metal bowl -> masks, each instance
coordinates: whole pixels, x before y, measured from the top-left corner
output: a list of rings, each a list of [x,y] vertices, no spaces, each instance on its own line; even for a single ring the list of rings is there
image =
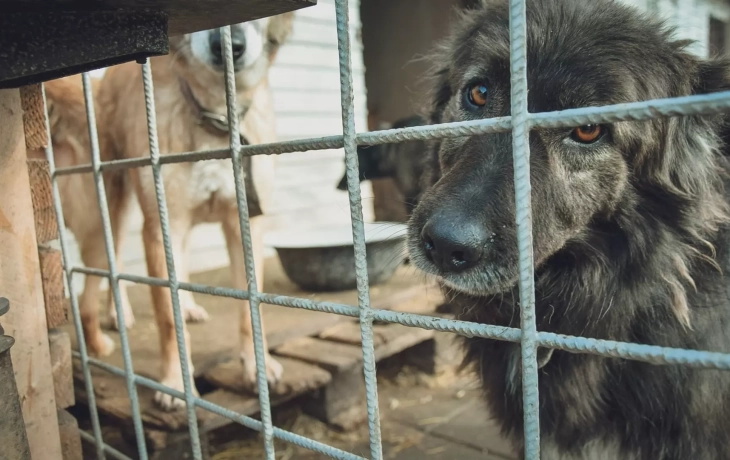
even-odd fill
[[[352,231],[350,225],[342,225],[300,232],[277,232],[266,235],[266,245],[275,249],[288,278],[304,290],[318,292],[350,290],[357,287]],[[406,225],[386,222],[365,224],[368,278],[371,285],[383,283],[390,279],[405,257]]]

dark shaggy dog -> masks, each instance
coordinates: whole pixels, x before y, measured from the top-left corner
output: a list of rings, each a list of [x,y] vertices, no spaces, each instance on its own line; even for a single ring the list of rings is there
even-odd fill
[[[538,331],[701,350],[730,352],[730,254],[724,132],[725,118],[708,116],[533,131],[530,136],[534,247]],[[639,460],[730,459],[730,373],[673,366],[654,366],[638,362],[542,350],[539,377],[542,459]],[[675,41],[666,27],[612,0],[527,0],[529,111],[542,112],[730,90],[730,64],[700,60],[684,50],[688,43]],[[423,196],[410,221],[409,244],[411,258],[422,270],[438,276],[462,310],[462,319],[519,328],[518,273],[511,133],[437,141],[430,155],[434,184]],[[491,1],[465,14],[455,32],[435,56],[431,124],[503,116],[510,114],[509,17],[506,1]],[[492,413],[519,449],[523,443],[519,345],[476,338],[467,340],[467,360],[478,368]]]
[[[403,195],[408,216],[412,213],[423,188],[421,182],[424,170],[423,155],[426,145],[424,141],[410,141],[401,143],[383,144],[368,146],[358,146],[359,177],[360,181],[390,177],[393,178],[398,189]],[[425,125],[428,122],[419,116],[413,116],[398,121],[388,128],[393,129]],[[347,190],[347,180],[345,174],[336,188],[340,190]]]

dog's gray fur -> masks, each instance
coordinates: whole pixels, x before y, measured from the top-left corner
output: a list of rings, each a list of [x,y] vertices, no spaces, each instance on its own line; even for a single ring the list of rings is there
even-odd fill
[[[730,353],[730,250],[728,226],[726,117],[708,116],[607,124],[607,135],[589,146],[571,140],[571,129],[535,130],[530,136],[536,307],[538,330],[561,334]],[[572,459],[722,460],[730,458],[730,373],[665,366],[556,351],[547,358],[539,372],[540,418],[544,459]],[[685,51],[688,42],[676,41],[667,27],[614,0],[527,0],[528,109],[534,113],[730,90],[730,63],[723,61],[703,61]],[[466,320],[519,328],[518,260],[511,133],[435,141],[429,154],[427,179],[433,186],[423,194],[409,224],[409,253],[414,264],[439,278]],[[486,0],[480,8],[466,12],[452,35],[435,54],[430,124],[510,115],[509,11],[506,0]],[[517,344],[475,338],[466,340],[467,360],[479,370],[491,411],[519,450],[523,444],[521,387]],[[466,270],[447,269],[430,259],[424,229],[436,221],[448,221],[458,237],[461,230],[484,236],[478,243],[481,258]],[[488,87],[486,106],[468,105],[465,93],[477,81]]]

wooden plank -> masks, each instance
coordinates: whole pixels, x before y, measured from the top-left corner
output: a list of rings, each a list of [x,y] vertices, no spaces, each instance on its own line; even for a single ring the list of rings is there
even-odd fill
[[[65,332],[56,330],[49,330],[49,343],[56,404],[59,409],[64,409],[73,406],[75,403],[74,382],[73,377],[73,366],[71,350],[71,340],[69,334]]]
[[[373,325],[373,338],[375,350],[376,361],[386,358],[434,337],[434,331],[397,324]],[[362,343],[362,339],[359,322],[350,322],[338,325],[322,332],[318,338],[328,341],[360,346]]]
[[[30,184],[37,243],[43,244],[58,238],[58,226],[53,204],[52,187],[52,183],[50,175],[50,166],[46,160],[38,159],[28,159],[27,164]]]
[[[99,411],[103,414],[119,421],[127,422],[132,419],[131,407],[127,393],[125,381],[119,377],[108,373],[92,366],[91,371],[96,396],[96,400]],[[140,415],[145,426],[168,430],[183,430],[187,425],[186,410],[169,412],[160,411],[153,401],[154,391],[142,385],[137,385],[140,407]],[[76,382],[76,397],[77,403],[88,404],[82,373],[79,361],[75,359],[74,366],[74,378]],[[203,410],[198,408],[197,412],[199,420],[203,414]]]
[[[300,359],[306,359],[324,366],[337,366],[338,372],[334,373],[332,382],[306,402],[304,407],[307,412],[320,419],[343,430],[350,430],[366,419],[367,415],[364,394],[364,385],[361,354],[357,358],[357,362],[346,366],[339,363],[356,352],[361,353],[361,335],[359,324],[352,322],[339,325],[321,334],[331,340],[298,339],[289,347],[282,346],[275,351],[283,350],[290,355],[296,354]],[[434,331],[408,327],[398,324],[374,325],[375,360],[379,361],[433,338]],[[333,358],[333,354],[339,358]]]
[[[389,357],[434,337],[434,331],[425,329],[410,327],[398,324],[393,324],[386,326],[374,326],[374,333],[383,339],[383,343],[375,349],[375,359],[378,361]]]
[[[42,83],[20,87],[21,103],[23,111],[23,119],[26,148],[27,150],[46,149],[48,142],[47,131],[45,121],[45,106],[43,100]]]
[[[61,460],[83,460],[81,440],[78,423],[75,417],[65,410],[59,408],[57,415],[61,439],[62,453]]]
[[[243,389],[242,374],[238,360],[230,360],[221,364],[207,375],[213,383],[236,390],[235,393],[225,388],[203,395],[205,400],[244,415],[254,415],[260,411],[258,396]],[[271,406],[276,406],[298,396],[326,385],[331,380],[331,375],[316,366],[285,358],[280,360],[285,369],[282,382],[271,392]],[[132,416],[124,379],[92,367],[92,378],[95,388],[97,404],[100,412],[119,421],[128,422]],[[169,412],[159,409],[153,402],[153,390],[138,384],[138,390],[142,420],[146,426],[166,431],[181,430],[187,428],[187,413],[183,410]],[[209,431],[231,423],[230,419],[199,408],[197,414],[201,430]],[[77,382],[77,399],[81,402],[87,402],[80,363],[76,361],[74,367],[74,376]]]
[[[246,0],[234,2],[227,0],[98,0],[90,4],[87,0],[0,0],[0,13],[9,8],[15,11],[22,10],[31,11],[108,10],[124,9],[135,10],[154,10],[166,12],[169,18],[168,31],[170,35],[176,35],[225,26],[227,25],[275,15],[315,5],[317,0]]]
[[[325,330],[321,332],[318,336],[320,339],[348,344],[351,345],[360,345],[362,342],[361,332],[359,323],[355,321],[342,323]],[[374,346],[377,347],[384,343],[383,337],[376,333],[375,333],[373,337]]]
[[[62,254],[60,250],[51,248],[46,246],[42,246],[38,248],[43,294],[47,325],[49,329],[56,328],[67,323],[68,319],[67,312],[64,289],[62,258]]]
[[[367,411],[362,363],[333,375],[333,380],[325,387],[304,401],[303,408],[306,412],[339,429],[348,431],[352,429],[367,419]]]
[[[282,358],[280,362],[284,368],[282,379],[275,387],[270,389],[272,395],[283,395],[294,396],[320,387],[328,383],[331,379],[330,373],[316,366],[296,360]],[[217,366],[205,375],[206,379],[220,388],[240,393],[250,393],[251,389],[246,385],[243,379],[244,373],[240,360],[236,359],[230,359]]]
[[[330,373],[314,365],[292,359],[280,358],[279,361],[284,368],[282,380],[274,388],[270,388],[270,393],[273,405],[277,405],[301,395],[325,386],[331,381],[332,377]],[[245,416],[257,413],[260,409],[258,397],[252,394],[250,390],[243,381],[243,369],[239,359],[231,359],[217,366],[205,375],[206,379],[211,383],[225,391],[225,393],[215,392],[206,396],[206,400],[226,407],[228,403],[225,399],[231,392],[242,395],[248,395],[248,404],[239,406]],[[228,423],[227,419],[212,414],[206,418],[204,424],[206,429],[213,429]]]
[[[297,359],[317,365],[333,373],[338,373],[351,369],[359,364],[362,360],[361,348],[346,344],[336,342],[332,342],[310,337],[302,337],[286,342],[273,350],[278,355]]]
[[[61,456],[61,451],[49,349],[36,237],[23,131],[22,114],[19,91],[15,90],[0,90],[0,198],[0,294],[10,300],[10,312],[2,319],[8,335],[15,337],[16,342],[11,351],[12,359],[32,456],[34,460],[58,460]]]

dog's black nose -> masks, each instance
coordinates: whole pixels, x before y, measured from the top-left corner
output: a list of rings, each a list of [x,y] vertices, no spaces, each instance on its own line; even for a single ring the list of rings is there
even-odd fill
[[[488,236],[484,227],[472,221],[457,216],[439,215],[431,218],[425,226],[422,232],[422,242],[427,258],[442,270],[452,272],[459,272],[475,266],[481,258],[485,247],[488,241]]]
[[[244,54],[246,49],[245,34],[243,30],[232,29],[231,33],[232,53],[234,61],[239,60]],[[210,51],[216,64],[223,64],[222,43],[221,33],[217,29],[211,32],[209,41]]]

